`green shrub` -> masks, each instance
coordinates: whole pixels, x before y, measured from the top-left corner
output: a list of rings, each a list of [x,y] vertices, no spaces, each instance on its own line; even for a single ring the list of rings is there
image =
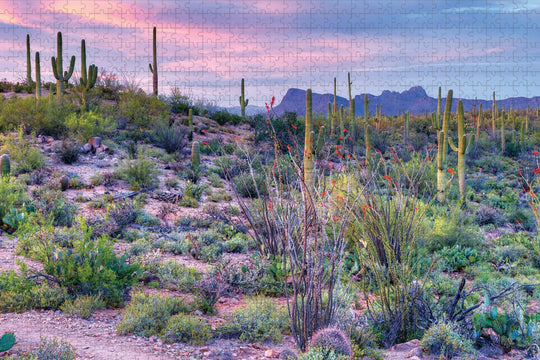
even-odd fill
[[[195,268],[185,266],[172,259],[166,259],[157,267],[157,274],[164,287],[185,292],[193,290],[196,283],[203,277]]]
[[[424,244],[428,251],[434,252],[445,247],[451,247],[455,245],[477,249],[481,248],[483,243],[479,228],[473,221],[473,217],[469,216],[458,208],[451,208],[451,212],[436,215],[433,223],[428,230],[424,240]]]
[[[0,228],[10,231],[16,230],[20,225],[26,213],[25,205],[30,205],[30,200],[25,193],[25,186],[17,180],[0,179]]]
[[[148,96],[140,89],[131,89],[120,93],[120,98],[118,103],[119,115],[124,118],[130,123],[138,127],[144,128],[161,118],[169,116],[169,104],[158,97],[152,95]]]
[[[46,257],[44,261],[44,269],[48,275],[52,276],[61,286],[66,287],[70,295],[90,295],[101,294],[106,305],[113,306],[121,305],[125,293],[137,279],[140,268],[136,265],[126,264],[127,253],[120,257],[116,256],[113,250],[113,246],[105,235],[93,241],[92,230],[82,221],[81,226],[83,238],[73,242],[73,249],[51,246],[47,248]]]
[[[198,296],[198,306],[200,310],[207,314],[212,314],[216,312],[214,307],[219,298],[225,294],[228,288],[228,286],[223,277],[219,274],[207,276],[200,280],[196,282],[194,288]]]
[[[122,314],[122,319],[118,324],[116,328],[118,333],[122,335],[129,334],[133,334],[147,337],[157,335],[166,327],[167,323],[172,316],[182,312],[187,312],[188,309],[181,299],[166,296],[156,295],[147,295],[143,293],[138,293],[133,296],[131,301]]]
[[[82,295],[77,297],[72,301],[67,301],[62,305],[61,309],[63,313],[67,316],[75,316],[79,317],[83,319],[89,319],[92,314],[97,310],[102,309],[104,305],[103,301],[99,295],[90,296],[88,295]]]
[[[74,347],[66,341],[62,340],[59,341],[55,338],[51,339],[41,338],[39,345],[31,351],[30,356],[37,360],[71,360],[75,359],[77,355]]]
[[[244,175],[239,175],[233,178],[233,184],[235,189],[240,196],[250,198],[259,198],[259,196],[264,196],[268,195],[268,189],[264,177],[260,175],[256,175],[252,176],[248,174]]]
[[[205,319],[190,315],[179,314],[170,318],[167,323],[161,334],[161,336],[166,343],[183,342],[192,345],[202,345],[212,338],[212,330],[210,324]]]
[[[446,247],[442,249],[438,252],[443,262],[444,269],[450,271],[459,271],[470,265],[472,265],[482,260],[484,255],[480,253],[477,250],[466,247],[462,247],[459,245],[455,245],[452,247]]]
[[[280,342],[282,338],[282,334],[289,330],[289,317],[285,308],[277,306],[271,299],[260,297],[256,297],[247,301],[245,307],[239,308],[233,311],[221,329],[221,332],[226,335],[238,336],[240,340],[251,342],[263,342],[267,340],[271,340],[276,343]]]
[[[211,114],[211,118],[216,121],[219,125],[226,125],[224,124],[230,123],[234,125],[238,125],[242,119],[242,117],[234,114],[230,114],[228,111],[224,110],[217,110],[219,111],[215,111]]]
[[[66,127],[70,134],[79,140],[85,142],[91,138],[96,136],[103,137],[103,136],[111,133],[116,127],[116,123],[112,118],[103,116],[100,112],[91,110],[93,111],[82,112],[78,114],[73,113],[65,119]]]
[[[344,355],[335,352],[334,350],[325,348],[311,348],[306,352],[302,354],[298,357],[298,360],[348,360],[351,358]]]
[[[64,139],[61,143],[56,149],[56,153],[61,160],[66,164],[72,164],[77,161],[80,154],[80,144],[72,140]]]
[[[155,128],[154,133],[154,137],[156,145],[164,149],[168,153],[173,153],[182,150],[188,143],[188,135],[189,131],[186,127],[166,124],[164,122],[160,122]]]
[[[422,348],[430,355],[440,355],[441,358],[448,359],[465,354],[469,354],[474,352],[472,341],[468,339],[458,332],[457,324],[453,323],[439,323],[431,326],[425,333],[421,341]]]
[[[158,177],[159,171],[155,166],[155,162],[146,157],[141,154],[136,158],[138,159],[124,161],[116,171],[115,174],[120,178],[127,182],[132,190],[137,190],[157,185],[159,181]]]
[[[216,264],[215,271],[219,273],[230,287],[234,291],[246,294],[252,294],[258,291],[260,287],[260,279],[265,275],[266,271],[265,265],[261,258],[258,260],[251,258],[243,260],[239,259],[231,259],[223,260]]]
[[[16,164],[14,172],[12,169],[12,173],[24,173],[31,172],[44,166],[45,162],[43,157],[38,149],[34,147],[33,143],[25,138],[25,137],[21,128],[16,136],[7,136],[5,140],[5,148],[11,159]]]

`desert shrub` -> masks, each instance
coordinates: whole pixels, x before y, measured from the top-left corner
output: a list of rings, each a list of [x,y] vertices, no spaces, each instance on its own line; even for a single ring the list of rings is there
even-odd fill
[[[143,209],[139,209],[136,213],[135,223],[144,226],[157,226],[161,224],[161,220],[158,217],[151,214]]]
[[[85,142],[91,138],[97,136],[102,137],[105,135],[109,134],[115,129],[116,125],[113,119],[104,117],[99,111],[86,111],[79,114],[72,113],[71,115],[67,117],[65,121],[66,127],[71,136],[75,137],[79,140]]]
[[[24,173],[31,172],[44,166],[45,162],[43,157],[38,149],[34,147],[32,141],[26,139],[21,128],[16,136],[7,136],[5,139],[5,148],[11,159],[15,164],[15,169],[14,173]]]
[[[70,344],[63,340],[59,340],[55,338],[51,339],[42,338],[38,346],[30,352],[31,359],[40,360],[74,360],[77,356],[75,348]]]
[[[225,259],[216,264],[215,271],[219,273],[230,287],[234,291],[247,294],[252,294],[258,291],[260,287],[260,280],[266,273],[265,263],[260,258],[258,262],[256,258],[249,258],[247,259]]]
[[[219,111],[215,111],[211,114],[211,118],[216,121],[219,125],[226,125],[224,124],[230,123],[234,125],[238,125],[241,121],[243,117],[234,114],[230,114],[228,111],[224,110],[217,110]]]
[[[43,215],[45,219],[51,220],[54,226],[64,226],[71,227],[75,219],[75,214],[77,207],[75,203],[66,199],[64,194],[60,191],[48,190],[45,188],[41,188],[38,192],[35,200],[33,204],[37,212]]]
[[[466,247],[464,248],[459,245],[455,245],[452,247],[448,247],[441,249],[438,253],[443,263],[444,264],[438,265],[443,267],[446,271],[459,271],[463,269],[468,266],[475,264],[483,259],[483,254],[478,252],[477,250]]]
[[[481,226],[492,224],[496,226],[502,225],[505,221],[505,215],[502,210],[487,205],[483,205],[478,208],[475,212],[475,219],[477,223]]]
[[[283,307],[279,307],[270,299],[261,297],[257,297],[248,300],[245,307],[239,308],[233,311],[223,326],[220,330],[222,334],[238,337],[241,341],[256,342],[262,343],[267,340],[271,340],[276,343],[280,342],[282,338],[282,334],[289,330],[289,324],[287,312]]]
[[[225,242],[225,251],[229,253],[244,253],[251,249],[255,248],[255,244],[252,238],[245,234],[237,233],[231,238]]]
[[[448,359],[465,354],[469,354],[474,352],[472,341],[459,333],[458,326],[454,323],[450,322],[450,323],[433,324],[425,333],[421,341],[422,348],[430,355],[440,355],[441,358]]]
[[[309,348],[324,348],[334,350],[335,353],[347,356],[347,358],[351,358],[353,354],[350,341],[346,333],[339,329],[330,327],[326,327],[315,332],[310,341]]]
[[[119,257],[114,253],[112,244],[105,235],[95,240],[92,237],[92,231],[82,220],[81,227],[83,234],[82,239],[73,242],[73,248],[69,249],[52,246],[46,248],[46,257],[44,261],[44,269],[47,274],[52,277],[72,295],[90,295],[101,294],[106,305],[116,306],[122,303],[124,294],[137,279],[139,269],[137,265],[126,264],[127,254]]]
[[[474,222],[474,218],[463,212],[457,207],[452,207],[449,212],[435,215],[433,223],[427,231],[423,240],[427,250],[433,252],[441,249],[445,247],[451,247],[455,245],[477,249],[481,248],[483,241],[479,228]]]
[[[148,96],[141,89],[135,90],[130,89],[121,93],[119,97],[118,107],[120,116],[127,119],[129,123],[142,128],[146,127],[161,118],[168,117],[170,108],[168,103],[160,98],[152,95]]]
[[[198,272],[197,269],[183,265],[172,259],[166,259],[158,266],[156,272],[162,285],[167,288],[185,292],[192,291],[195,285],[202,277],[201,273]]]
[[[186,240],[186,233],[173,233],[167,235],[166,239],[158,244],[163,251],[172,253],[176,255],[185,254],[189,253],[190,247],[189,241]]]
[[[256,175],[252,176],[248,174],[240,175],[233,178],[233,184],[237,193],[241,196],[248,198],[257,198],[268,195],[268,188],[264,177],[260,175]]]
[[[302,354],[298,358],[298,360],[347,360],[351,358],[341,354],[336,353],[334,350],[325,348],[310,348],[308,351]]]
[[[17,180],[0,179],[0,228],[10,231],[16,230],[20,225],[24,217],[24,214],[27,213],[25,206],[30,204],[30,200],[25,193],[25,186]]]
[[[198,296],[198,306],[200,310],[208,314],[212,314],[216,311],[214,307],[219,298],[225,294],[228,288],[228,286],[223,277],[219,274],[207,276],[200,280],[196,282],[194,288]]]
[[[77,296],[74,300],[70,301],[69,300],[64,302],[61,308],[62,312],[67,316],[75,316],[79,317],[83,319],[89,319],[92,314],[97,310],[102,309],[104,305],[103,301],[99,295],[95,295],[91,296],[87,295],[80,295],[82,296]]]
[[[167,323],[161,334],[161,336],[166,343],[181,342],[187,343],[191,345],[202,345],[212,338],[212,330],[210,325],[205,319],[190,315],[179,314],[170,318]]]
[[[77,161],[80,154],[80,144],[74,141],[68,139],[64,139],[61,143],[56,149],[56,153],[61,160],[66,164],[72,164]]]
[[[136,159],[124,161],[116,171],[115,173],[118,177],[127,182],[132,190],[136,190],[157,185],[159,181],[158,177],[159,171],[156,167],[154,162],[141,154]]]
[[[188,312],[188,308],[181,299],[167,296],[155,295],[149,295],[142,293],[138,293],[133,296],[131,301],[122,314],[122,319],[118,324],[116,328],[118,333],[122,335],[129,334],[133,334],[147,337],[159,334],[165,327],[167,323],[172,316],[182,312]]]
[[[154,132],[154,136],[155,142],[158,146],[162,148],[168,153],[173,153],[182,150],[188,143],[188,135],[189,131],[186,127],[174,125],[167,124],[162,121],[155,126]]]
[[[233,178],[245,172],[249,171],[249,166],[245,159],[227,156],[223,156],[215,159],[214,164],[216,168],[217,173],[222,179],[229,178]]]
[[[119,201],[109,206],[108,209],[109,216],[114,220],[121,230],[136,220],[137,212],[136,208],[133,201],[129,200],[125,200]]]

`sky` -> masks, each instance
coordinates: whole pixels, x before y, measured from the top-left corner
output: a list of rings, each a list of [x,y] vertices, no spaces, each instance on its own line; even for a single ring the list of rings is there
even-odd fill
[[[77,57],[74,77],[80,74],[80,51],[82,38],[86,41],[87,65],[94,64],[120,81],[139,86],[149,94],[152,90],[152,76],[147,65],[152,61],[152,28],[157,27],[157,50],[160,94],[169,94],[174,88],[182,94],[223,106],[238,106],[241,78],[245,78],[245,93],[250,105],[262,106],[275,95],[277,104],[289,88],[311,89],[318,93],[333,93],[333,77],[338,81],[337,95],[348,97],[347,72],[351,73],[353,95],[367,93],[378,95],[384,90],[403,91],[418,85],[423,87],[431,97],[436,97],[438,88],[454,90],[454,97],[490,99],[494,90],[498,98],[540,96],[540,0],[270,0],[0,0],[0,78],[18,82],[26,79],[26,34],[30,34],[33,72],[35,51],[40,51],[42,80],[53,81],[50,58],[56,55],[56,33],[62,31],[64,68],[73,54]]]

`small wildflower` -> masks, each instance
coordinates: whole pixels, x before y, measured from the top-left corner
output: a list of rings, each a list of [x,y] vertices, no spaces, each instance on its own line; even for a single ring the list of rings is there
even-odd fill
[[[296,130],[297,130],[297,126],[295,126],[295,125],[291,123],[291,126]]]
[[[270,204],[268,204],[268,209],[271,210],[272,210],[272,205]]]
[[[322,193],[321,191],[321,196],[323,196],[327,194],[327,193],[323,191]]]
[[[534,174],[539,174],[540,172],[540,168],[537,167],[537,168],[533,170]]]
[[[368,205],[364,205],[362,208],[363,213],[366,214],[366,210],[370,210],[373,208]]]
[[[344,198],[342,196],[338,195],[335,197],[339,200],[344,201]]]
[[[340,218],[336,215],[333,215],[333,220],[334,222],[339,221]]]
[[[334,180],[332,180],[332,185],[335,185],[336,183],[336,181]]]
[[[202,135],[203,134],[206,134],[206,130],[202,129],[204,130],[201,130]]]
[[[287,148],[290,153],[291,151],[290,145],[287,145]]]
[[[344,129],[344,133],[347,133],[348,131],[345,127]]]
[[[210,144],[207,142],[202,142],[202,144],[207,146]]]
[[[538,152],[536,151],[532,151],[533,156],[537,156],[538,154]]]
[[[389,176],[388,175],[384,175],[383,178],[384,179],[389,180],[387,181],[393,182],[393,179]]]
[[[453,169],[452,168],[448,168],[447,171],[451,173],[453,176],[455,174]]]
[[[274,106],[273,105],[275,101],[275,96],[272,96],[272,97],[271,101],[270,106]]]
[[[520,169],[519,171],[518,169],[518,174],[521,175],[522,174]]]

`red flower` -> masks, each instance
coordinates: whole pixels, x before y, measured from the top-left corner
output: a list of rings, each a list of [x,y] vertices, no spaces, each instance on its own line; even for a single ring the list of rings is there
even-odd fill
[[[268,204],[268,209],[271,210],[272,210],[272,205],[270,204]]]
[[[340,218],[336,215],[333,215],[333,220],[334,222],[339,221]]]
[[[453,169],[451,168],[446,169],[449,171],[447,172],[450,172],[453,176],[455,174]]]
[[[431,161],[431,159],[428,155],[427,160],[427,161]]]
[[[323,191],[322,193],[321,191],[321,196],[323,196],[327,194],[327,193]]]
[[[344,129],[344,133],[347,133],[348,131],[345,127]]]
[[[395,155],[394,157],[393,157],[395,162],[397,162],[397,159]]]
[[[532,151],[533,156],[537,156],[538,155],[537,151]]]
[[[201,130],[202,135],[203,134],[206,134],[206,130],[202,129],[204,130]]]
[[[271,101],[270,106],[274,106],[273,105],[275,101],[275,96],[272,96],[272,97]]]
[[[338,195],[335,197],[339,200],[345,201],[344,200],[344,198],[342,196]]]
[[[540,172],[540,168],[537,167],[537,168],[533,170],[534,174],[539,174]]]
[[[389,180],[387,181],[393,182],[393,179],[389,176],[388,175],[384,175],[383,178],[384,179]]]
[[[295,125],[291,123],[291,126],[296,130],[297,130],[297,126],[295,126]]]
[[[338,145],[337,147],[336,145],[336,149],[343,148],[343,146],[342,145]]]
[[[332,185],[335,185],[336,183],[336,181],[334,180],[332,180]]]
[[[291,151],[290,145],[287,145],[287,148],[290,153]]]
[[[209,143],[207,142],[202,142],[203,145],[209,145]]]
[[[366,214],[366,210],[370,209],[368,210],[370,210],[373,208],[368,205],[364,205],[362,208],[363,213]]]

